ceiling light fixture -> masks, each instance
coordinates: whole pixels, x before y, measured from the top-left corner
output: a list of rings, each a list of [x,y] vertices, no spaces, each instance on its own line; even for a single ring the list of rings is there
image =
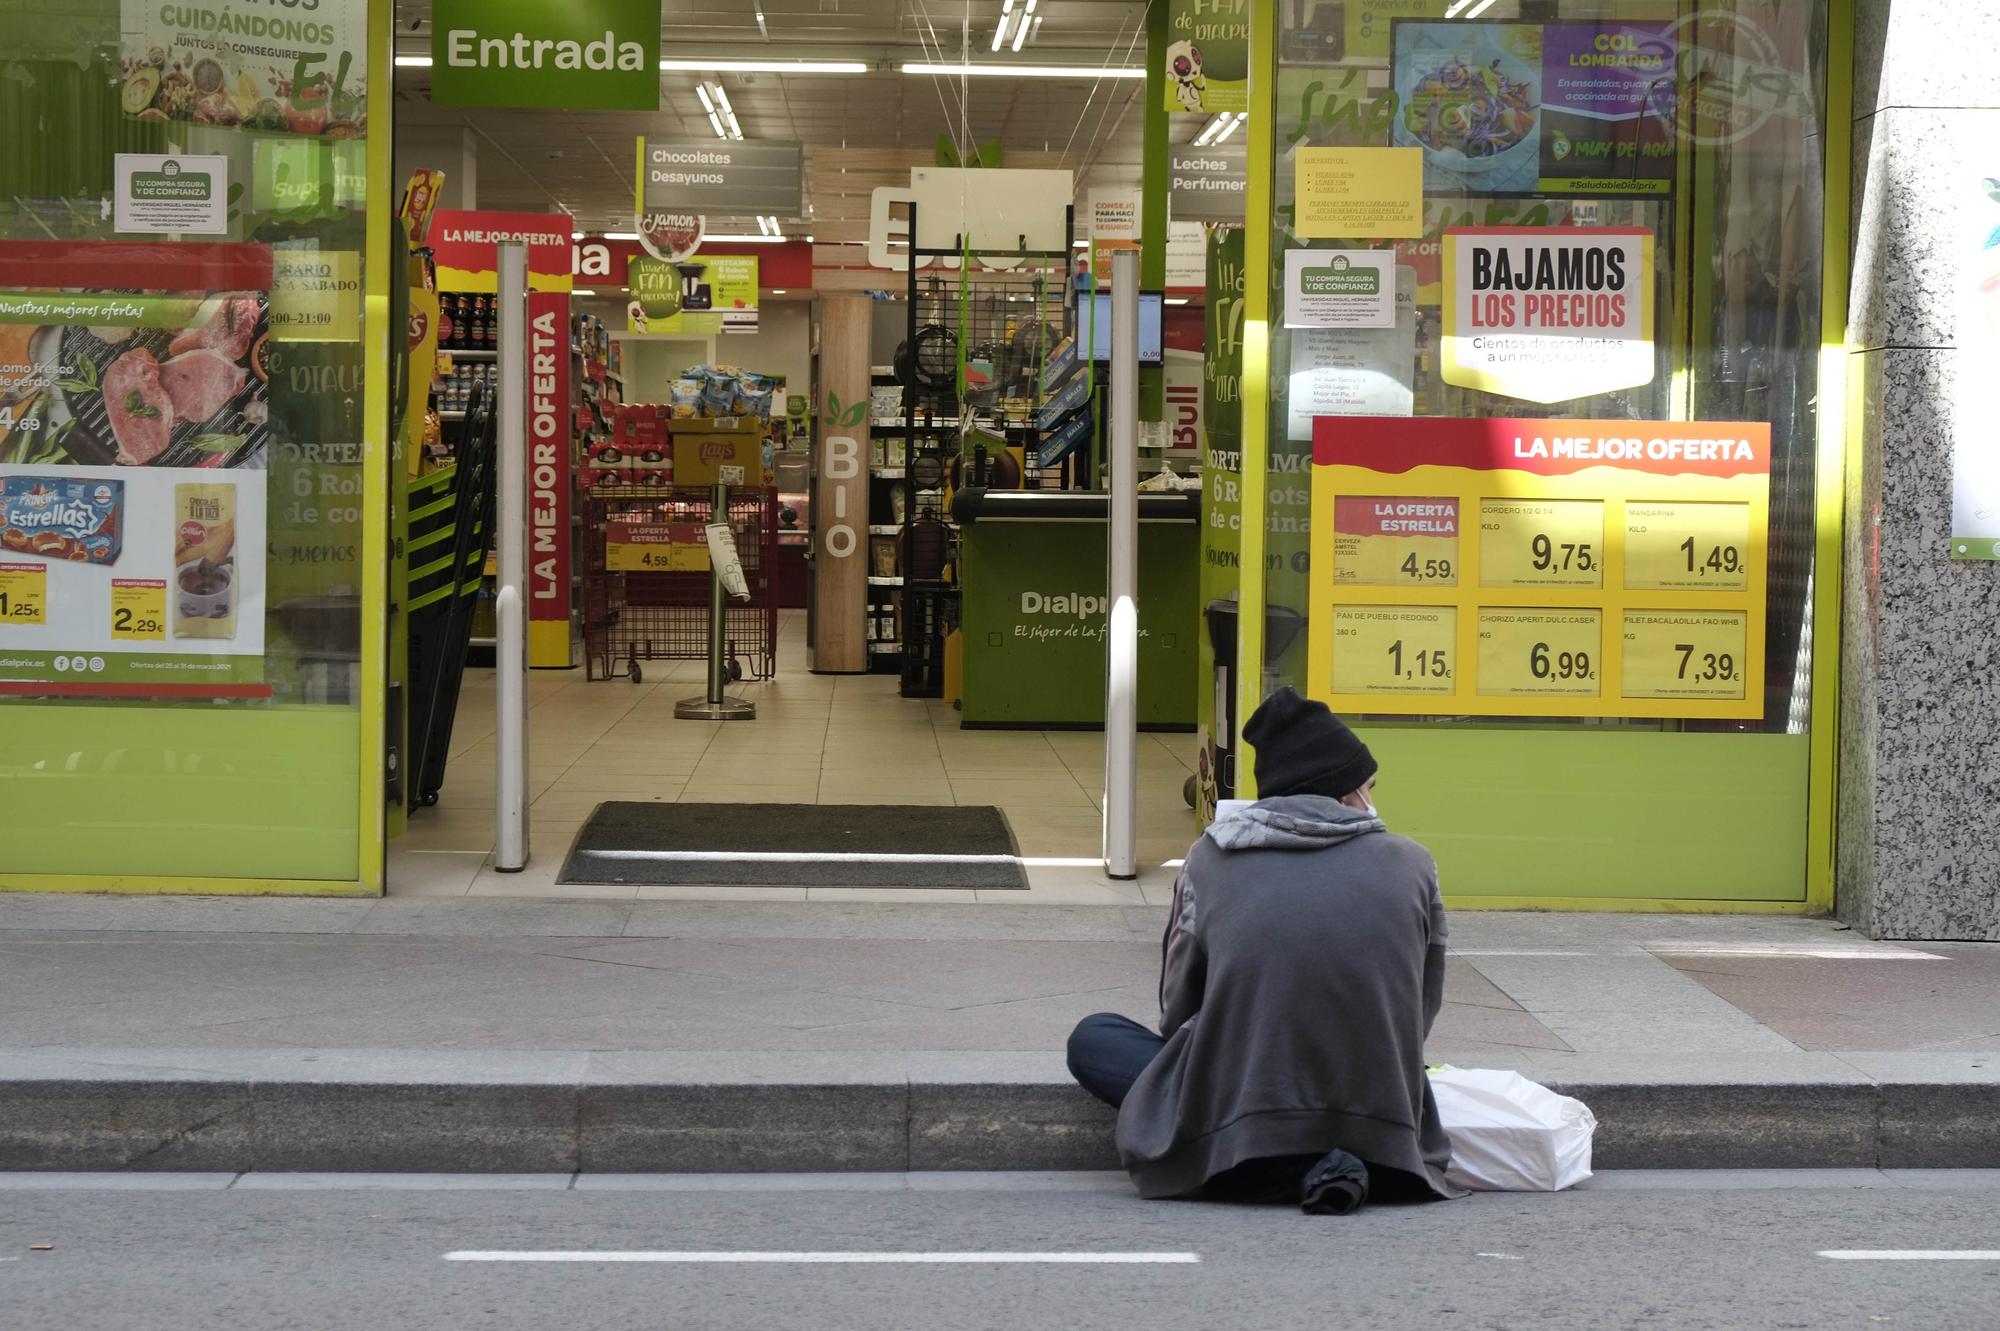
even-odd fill
[[[638,233],[616,232],[607,232],[603,234],[603,239],[610,241],[636,241],[640,239]]]
[[[990,49],[996,53],[1000,50],[1006,38],[1012,15],[1013,0],[1004,0],[1000,19],[995,31]]]
[[[744,244],[759,244],[782,243],[787,239],[781,235],[775,236],[764,234],[753,235],[747,234],[712,234],[703,237],[703,243]]]
[[[901,64],[902,74],[920,76],[987,76],[1031,78],[1090,79],[1143,79],[1146,74],[1145,68],[1128,66],[1057,66],[1017,65],[993,62],[964,64],[915,62]]]
[[[715,82],[710,85],[723,121],[729,132],[729,137],[738,140],[744,139],[744,135],[736,116],[724,86],[719,82]]]
[[[396,55],[393,62],[396,67],[431,67],[433,63],[433,57],[429,55]]]
[[[1026,0],[1025,10],[1015,24],[1015,33],[1011,48],[1013,52],[1020,52],[1028,35],[1037,0]]]
[[[870,72],[871,66],[861,61],[761,60],[661,60],[658,65],[662,72],[723,73],[862,74]]]
[[[1202,129],[1193,142],[1193,146],[1200,147],[1211,143],[1225,126],[1234,119],[1234,113],[1220,113],[1212,118]]]
[[[1247,120],[1247,112],[1237,112],[1232,116],[1225,112],[1224,117],[1229,122],[1221,130],[1212,141],[1212,145],[1219,145],[1232,136]]]
[[[769,34],[765,15],[760,2],[754,6],[754,16],[761,35],[765,40],[769,41]]]
[[[585,288],[575,288],[569,293],[573,296],[595,296],[599,294],[596,290]]]
[[[787,294],[787,289],[772,288],[772,294],[777,295],[782,295]]]

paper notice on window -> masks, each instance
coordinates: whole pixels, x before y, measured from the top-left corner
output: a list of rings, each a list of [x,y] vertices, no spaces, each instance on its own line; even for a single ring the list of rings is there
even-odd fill
[[[1388,328],[1307,328],[1292,331],[1287,438],[1302,441],[1312,438],[1312,419],[1317,416],[1410,416],[1414,408],[1413,383],[1416,354],[1416,271],[1408,266],[1397,266],[1395,272],[1395,325]]]

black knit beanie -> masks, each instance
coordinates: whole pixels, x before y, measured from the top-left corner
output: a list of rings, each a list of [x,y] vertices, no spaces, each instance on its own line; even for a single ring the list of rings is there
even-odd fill
[[[1377,772],[1377,764],[1367,746],[1324,703],[1304,698],[1288,685],[1266,699],[1243,726],[1242,736],[1255,750],[1255,776],[1260,798],[1300,794],[1320,794],[1338,798],[1360,789]]]

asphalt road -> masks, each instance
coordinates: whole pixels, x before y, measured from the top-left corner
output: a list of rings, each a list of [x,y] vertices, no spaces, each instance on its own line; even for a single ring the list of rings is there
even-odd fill
[[[1373,1208],[1350,1218],[1306,1218],[1291,1210],[1137,1201],[1115,1176],[646,1179],[642,1188],[607,1187],[617,1179],[465,1180],[342,1178],[326,1186],[279,1178],[160,1180],[140,1191],[73,1176],[0,1176],[0,1326],[7,1331],[225,1331],[439,1328],[673,1328],[875,1328],[1153,1331],[1318,1328],[1941,1328],[2000,1326],[2000,1251],[1975,1260],[1832,1260],[1823,1249],[2000,1250],[2000,1180],[1985,1175],[1606,1175],[1589,1189],[1559,1196],[1478,1196],[1459,1203]],[[542,1254],[542,1260],[464,1260],[467,1254]],[[577,1254],[650,1254],[644,1261]]]

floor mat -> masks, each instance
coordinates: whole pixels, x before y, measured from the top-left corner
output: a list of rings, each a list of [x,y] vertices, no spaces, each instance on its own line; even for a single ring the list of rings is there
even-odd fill
[[[1029,885],[1004,813],[989,806],[838,805],[609,802],[599,805],[580,832],[558,880],[570,884],[723,885],[790,887],[879,887],[1025,890]]]

